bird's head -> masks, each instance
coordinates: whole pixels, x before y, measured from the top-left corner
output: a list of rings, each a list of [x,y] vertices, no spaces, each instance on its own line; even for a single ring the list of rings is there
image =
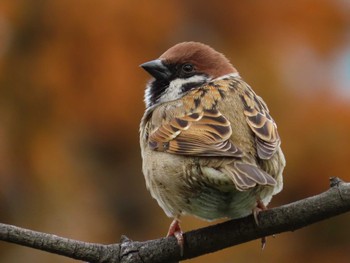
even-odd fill
[[[222,77],[229,74],[238,74],[237,70],[234,68],[226,57],[209,46],[198,42],[182,42],[170,48],[157,59],[145,63],[140,66],[150,74],[154,78],[148,83],[145,96],[146,108],[157,104],[175,100],[180,98],[190,90],[197,88],[206,83],[214,79]]]

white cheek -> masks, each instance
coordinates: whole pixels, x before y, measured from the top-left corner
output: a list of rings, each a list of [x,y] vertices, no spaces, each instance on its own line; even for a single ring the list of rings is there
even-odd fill
[[[216,80],[225,79],[223,78],[231,77],[235,78],[240,77],[239,73],[238,72],[234,72],[234,73],[227,74],[222,76],[215,79]]]
[[[187,84],[190,83],[203,83],[203,82],[208,80],[208,78],[204,76],[198,75],[196,75],[189,78],[184,79],[182,78],[178,78],[171,81],[168,88],[166,90],[164,94],[160,97],[159,102],[165,102],[175,100],[180,98],[183,96],[182,87]]]
[[[182,79],[176,79],[172,81],[171,81],[168,88],[167,88],[165,93],[160,97],[159,102],[164,102],[178,99],[179,97],[180,99],[181,86],[185,83],[180,81],[184,80]]]
[[[211,81],[209,80],[211,79],[204,76],[196,75],[186,79],[178,78],[170,82],[169,86],[166,90],[164,94],[159,98],[158,103],[170,101],[175,100],[181,98],[183,94],[182,91],[182,86],[188,83],[193,83],[197,82],[200,83],[206,81]],[[151,92],[151,88],[150,84],[147,84],[144,97],[144,101],[146,105],[146,109],[153,105],[152,104],[151,99],[152,97]],[[239,77],[239,73],[235,71],[235,73],[228,74],[218,78],[215,79],[217,80],[222,79],[228,77]]]

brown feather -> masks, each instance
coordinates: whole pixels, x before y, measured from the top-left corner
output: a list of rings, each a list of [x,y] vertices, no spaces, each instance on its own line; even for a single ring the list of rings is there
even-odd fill
[[[228,140],[232,133],[231,126],[228,120],[217,110],[203,110],[205,111],[188,114],[184,116],[177,116],[168,122],[166,122],[149,135],[149,144],[154,150],[163,151],[174,154],[202,156],[221,156],[242,157],[242,152]],[[165,143],[169,143],[168,147],[162,147]]]
[[[247,84],[245,83],[246,93],[240,96],[244,105],[244,113],[246,117],[246,121],[256,136],[257,152],[258,156],[262,159],[270,159],[274,155],[278,148],[280,144],[280,138],[277,129],[277,125],[269,114],[267,107],[260,97],[255,94]]]

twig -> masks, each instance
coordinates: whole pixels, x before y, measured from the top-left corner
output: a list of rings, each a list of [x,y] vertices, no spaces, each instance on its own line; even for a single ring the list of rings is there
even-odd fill
[[[195,257],[270,235],[288,231],[293,231],[319,221],[350,211],[350,183],[345,183],[337,178],[331,178],[331,188],[321,194],[276,208],[264,211],[259,214],[259,226],[256,225],[253,216],[232,220],[219,224],[185,233],[185,240],[184,255],[182,259],[175,237],[164,238],[142,242],[132,241],[122,235],[121,243],[108,245],[89,243],[64,238],[49,234],[37,232],[10,225],[0,224],[0,240],[14,243],[81,260],[91,262],[132,263],[141,263],[174,262]]]

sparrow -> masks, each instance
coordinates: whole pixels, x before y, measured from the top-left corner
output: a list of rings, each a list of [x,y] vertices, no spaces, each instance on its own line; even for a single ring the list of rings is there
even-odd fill
[[[153,77],[146,86],[145,95],[146,109],[140,124],[140,145],[143,164],[142,168],[148,190],[168,217],[173,218],[167,236],[175,235],[183,251],[183,238],[179,220],[182,215],[191,215],[207,221],[223,218],[234,219],[244,217],[253,213],[256,219],[257,212],[264,210],[274,195],[280,192],[283,186],[282,172],[285,166],[285,159],[280,146],[281,142],[276,123],[271,116],[266,104],[240,76],[236,69],[225,56],[207,45],[197,42],[184,42],[171,47],[157,59],[139,65]]]

